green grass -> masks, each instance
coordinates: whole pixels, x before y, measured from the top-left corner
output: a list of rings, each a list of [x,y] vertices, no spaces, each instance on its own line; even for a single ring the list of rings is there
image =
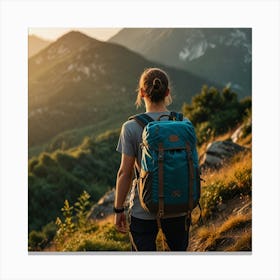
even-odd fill
[[[51,250],[54,251],[119,251],[130,251],[130,246],[129,235],[117,232],[112,222],[112,216],[104,220],[98,222],[98,221],[89,220],[81,226],[77,226],[77,222],[72,216],[72,223],[66,225],[66,218],[64,221],[60,221],[59,224],[60,224],[55,237],[53,241]],[[71,228],[72,230],[68,230]]]

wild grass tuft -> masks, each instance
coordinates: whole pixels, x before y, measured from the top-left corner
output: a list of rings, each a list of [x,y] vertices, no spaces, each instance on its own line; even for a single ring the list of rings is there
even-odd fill
[[[251,251],[251,217],[248,213],[244,215],[232,215],[225,221],[221,225],[217,225],[213,224],[208,226],[204,226],[198,229],[196,233],[196,239],[199,245],[199,251],[244,251],[242,250]]]
[[[223,234],[232,233],[246,227],[251,226],[251,215],[247,214],[248,215],[238,215],[230,217],[229,219],[225,221],[219,229],[219,234]]]
[[[236,243],[233,244],[227,248],[226,249],[225,251],[252,251],[252,236],[251,231],[244,231],[241,235],[237,240]]]
[[[251,195],[252,187],[252,171],[251,152],[249,151],[246,153],[239,154],[233,158],[231,162],[221,170],[202,174],[203,179],[204,178],[205,182],[202,186],[201,195],[201,200],[200,200],[203,211],[203,216],[207,218],[212,215],[213,212],[216,212],[218,206],[237,196]]]

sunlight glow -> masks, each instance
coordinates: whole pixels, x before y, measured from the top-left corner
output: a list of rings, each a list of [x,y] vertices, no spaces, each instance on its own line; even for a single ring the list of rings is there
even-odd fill
[[[35,35],[43,39],[53,41],[57,39],[63,35],[73,30],[82,32],[83,33],[89,36],[102,41],[106,41],[107,40],[121,30],[123,28],[29,28],[29,35]]]

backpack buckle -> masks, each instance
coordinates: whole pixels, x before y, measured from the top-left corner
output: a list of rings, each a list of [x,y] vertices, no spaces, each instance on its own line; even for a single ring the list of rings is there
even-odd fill
[[[192,160],[192,154],[190,145],[187,141],[186,148],[187,156],[188,160]]]
[[[158,161],[163,161],[164,157],[163,158],[163,153],[161,152],[159,152],[158,157]]]
[[[159,210],[158,214],[159,218],[162,218],[164,215],[164,211],[163,210]]]
[[[163,143],[159,143],[158,150],[158,161],[161,162],[163,161],[164,157]]]

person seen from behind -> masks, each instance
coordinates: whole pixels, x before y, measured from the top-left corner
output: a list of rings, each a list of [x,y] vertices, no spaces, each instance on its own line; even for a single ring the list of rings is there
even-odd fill
[[[114,222],[116,229],[120,232],[125,233],[129,230],[132,251],[156,251],[156,241],[159,229],[159,223],[156,215],[147,211],[141,206],[137,187],[137,178],[133,179],[135,167],[139,174],[141,163],[141,146],[143,129],[134,118],[125,122],[122,127],[116,151],[121,152],[121,160],[116,181],[116,193],[114,206],[115,216]],[[169,78],[166,72],[158,68],[148,68],[142,74],[139,80],[137,99],[135,103],[137,107],[140,107],[143,100],[145,107],[145,113],[156,121],[160,116],[171,114],[167,107],[172,101],[169,83]],[[188,246],[189,240],[190,217],[185,213],[181,213],[175,216],[165,216],[160,219],[160,225],[170,251],[186,251]],[[127,219],[124,209],[127,196],[130,191],[130,201]]]

